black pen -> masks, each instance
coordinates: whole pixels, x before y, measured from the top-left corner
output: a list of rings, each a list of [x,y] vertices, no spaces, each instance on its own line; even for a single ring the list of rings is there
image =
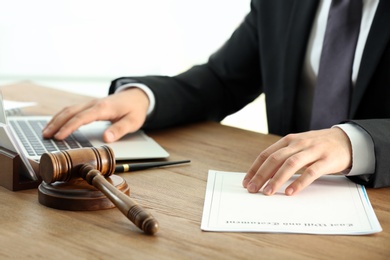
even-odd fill
[[[185,163],[189,163],[191,161],[189,160],[184,160],[180,161],[176,161],[160,162],[154,162],[138,163],[126,164],[122,164],[116,165],[115,172],[116,173],[121,173],[125,172],[142,170],[152,168],[164,166],[179,164]]]

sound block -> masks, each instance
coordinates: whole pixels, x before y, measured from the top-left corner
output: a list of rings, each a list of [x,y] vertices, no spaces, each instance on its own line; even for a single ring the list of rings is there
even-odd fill
[[[49,207],[62,210],[83,211],[88,211],[105,209],[114,208],[115,206],[104,194],[93,186],[88,184],[86,181],[81,178],[77,178],[67,182],[56,182],[49,184],[42,182],[38,188],[38,199],[41,204]],[[120,191],[128,195],[130,194],[130,189],[126,182],[122,177],[116,175],[112,175],[106,178],[108,181]]]

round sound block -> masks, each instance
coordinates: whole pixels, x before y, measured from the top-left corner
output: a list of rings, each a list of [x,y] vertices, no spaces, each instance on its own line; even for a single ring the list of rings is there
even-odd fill
[[[67,182],[56,182],[49,184],[42,182],[38,188],[38,199],[41,204],[49,207],[63,210],[84,211],[98,210],[105,209],[114,208],[115,206],[104,194],[93,186],[88,184],[86,181],[81,178],[77,178]],[[120,191],[128,195],[130,194],[130,189],[126,182],[122,177],[116,175],[112,175],[105,179]]]

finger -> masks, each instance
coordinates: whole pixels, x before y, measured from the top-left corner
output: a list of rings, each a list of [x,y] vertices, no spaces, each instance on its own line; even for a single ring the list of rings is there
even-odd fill
[[[55,133],[53,137],[58,140],[62,140],[66,138],[75,131],[82,126],[92,122],[96,120],[92,119],[88,120],[77,120],[77,118],[73,118],[67,122]]]
[[[307,167],[307,168],[300,176],[285,189],[285,194],[289,196],[294,195],[298,193],[305,188],[315,181],[317,179],[323,175],[327,174],[328,173],[327,168],[327,162],[326,164],[325,160],[320,160]]]
[[[286,146],[284,139],[281,139],[275,143],[270,146],[262,152],[259,155],[255,160],[247,172],[243,180],[242,184],[244,188],[247,188],[249,183],[252,179],[257,173],[262,166],[263,164],[269,157],[271,155],[276,151]]]
[[[98,120],[116,120],[116,118],[121,116],[122,111],[119,109],[115,109],[114,105],[118,102],[114,102],[112,96],[102,99],[97,99],[90,102],[84,105],[71,107],[65,110],[58,115],[53,123],[55,127],[56,132],[54,134],[54,138],[61,140],[67,137],[73,132],[83,125],[85,125]]]
[[[285,161],[291,156],[298,151],[291,147],[285,147],[278,150],[269,156],[260,167],[248,184],[248,188],[247,188],[249,192],[254,193],[258,192],[264,185],[267,181],[274,178],[274,176],[282,166]],[[264,193],[272,193],[272,191],[267,191]],[[270,187],[269,183],[266,187]]]
[[[267,195],[271,195],[275,193],[280,186],[297,171],[304,166],[305,166],[307,161],[314,155],[310,153],[306,156],[300,154],[310,146],[311,141],[306,138],[302,138],[302,134],[291,134],[282,138],[285,147],[275,152],[267,158],[256,174],[250,182],[257,184],[255,186],[259,189],[269,180],[268,184],[263,188],[263,193]],[[251,192],[259,192],[254,190]]]
[[[123,137],[125,135],[129,133],[134,132],[139,129],[142,124],[139,124],[132,121],[130,117],[125,117],[120,120],[117,121],[107,128],[103,134],[103,140],[108,143],[116,141]]]
[[[54,116],[51,119],[42,130],[42,133],[45,138],[49,138],[53,137],[55,133],[57,133],[60,128],[71,118],[78,113],[88,108],[88,107],[92,105],[89,103],[85,105],[78,105],[64,108],[58,113]]]
[[[342,158],[339,162],[338,160],[329,156],[324,156],[323,158],[316,161],[307,167],[301,175],[293,182],[286,188],[285,193],[287,195],[292,195],[296,194],[308,186],[314,181],[320,177],[327,174],[333,174],[339,172],[342,168],[338,167],[343,165],[344,160]],[[340,157],[339,155],[335,157]]]
[[[313,161],[317,161],[319,155],[314,152],[313,149],[306,150],[291,154],[283,163],[274,175],[272,179],[268,183],[262,192],[266,195],[272,195],[279,190],[281,186],[287,182],[291,177],[301,169],[308,165],[313,163]]]
[[[86,106],[76,113],[71,114],[71,113],[64,115],[59,115],[56,121],[53,122],[53,126],[54,126],[56,130],[53,134],[54,138],[60,140],[64,139],[72,133],[82,126],[90,123],[97,120],[102,120],[106,119],[100,115],[98,109],[96,109],[96,105],[91,106]]]

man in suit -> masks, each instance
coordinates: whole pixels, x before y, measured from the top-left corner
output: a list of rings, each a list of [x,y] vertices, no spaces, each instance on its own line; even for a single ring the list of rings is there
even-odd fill
[[[354,181],[372,187],[390,186],[390,101],[390,26],[390,1],[363,0],[360,32],[354,56],[351,79],[353,88],[346,117],[319,130],[311,131],[311,119],[314,91],[323,39],[331,1],[298,0],[294,1],[276,0],[252,0],[251,11],[226,43],[210,57],[209,61],[174,77],[155,76],[137,77],[125,77],[114,80],[109,89],[109,96],[103,99],[65,109],[54,117],[44,130],[43,136],[62,139],[79,127],[94,120],[111,120],[114,124],[103,133],[105,141],[110,142],[142,127],[146,129],[160,128],[204,120],[220,121],[226,116],[237,111],[261,94],[265,92],[269,133],[287,136],[260,153],[242,182],[249,192],[257,192],[269,181],[262,191],[268,195],[273,195],[297,170],[304,169],[300,177],[286,188],[285,194],[294,195],[322,175],[339,172],[343,172]]]

